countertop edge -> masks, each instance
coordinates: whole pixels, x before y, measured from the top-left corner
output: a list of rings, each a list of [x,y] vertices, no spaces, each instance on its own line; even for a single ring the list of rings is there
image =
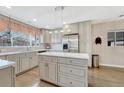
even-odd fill
[[[60,55],[54,55],[42,53],[38,53],[39,57],[40,55],[43,56],[50,56],[57,57],[70,58],[83,59],[89,60],[88,59],[90,58],[88,57],[80,57],[72,56]],[[70,53],[70,55],[73,54],[74,56],[74,53]],[[81,55],[80,53],[79,55]],[[65,54],[66,54],[66,53],[65,52]]]
[[[15,67],[15,62],[12,61],[2,60],[4,62],[2,63],[7,62],[7,64],[3,64],[3,65],[4,66],[0,65],[0,69],[2,69],[7,68],[11,66]]]

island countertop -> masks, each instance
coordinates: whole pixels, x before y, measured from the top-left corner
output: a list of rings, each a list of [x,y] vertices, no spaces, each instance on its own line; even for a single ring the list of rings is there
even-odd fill
[[[15,62],[3,60],[0,59],[0,69],[6,68],[10,66],[14,66],[15,64]]]
[[[43,53],[38,53],[38,55],[48,56],[52,56],[63,57],[75,58],[82,59],[89,59],[89,57],[88,53],[73,53],[59,52],[45,52]]]

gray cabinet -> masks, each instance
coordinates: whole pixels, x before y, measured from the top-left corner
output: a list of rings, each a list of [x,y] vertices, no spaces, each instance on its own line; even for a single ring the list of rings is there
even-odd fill
[[[64,33],[62,34],[68,34],[79,33],[78,24],[79,23],[72,23],[74,24],[65,25],[64,28]]]
[[[58,84],[57,83],[57,63],[53,63],[41,62],[40,65],[40,78],[44,80],[49,81],[52,83]]]
[[[1,74],[0,79],[0,87],[11,87],[15,86],[15,76],[14,67],[11,66],[3,69],[0,69],[0,76]]]
[[[55,57],[40,57],[42,58],[38,58],[42,60],[39,60],[40,72],[40,79],[42,79],[48,81],[52,83],[57,84],[57,58]]]
[[[23,53],[21,54],[20,55],[20,72],[22,72],[29,69],[29,58],[27,57],[29,57],[27,53]]]
[[[45,31],[47,30],[43,31],[43,42],[46,43],[51,43],[51,33],[50,35],[49,31]]]
[[[31,68],[32,68],[38,65],[37,54],[37,52],[32,52],[28,54],[29,58],[30,69]]]
[[[8,61],[12,61],[15,62],[15,72],[16,74],[20,72],[20,68],[19,55],[17,54],[18,55],[13,54],[15,55],[7,55],[7,59]]]
[[[87,69],[88,65],[87,67],[88,60],[82,59],[65,58],[59,57],[58,60],[58,85],[63,86],[78,87],[82,87],[80,86],[84,87],[88,86],[87,73]]]
[[[40,63],[40,78],[44,80],[49,80],[49,73],[48,75],[49,71],[48,63],[42,63],[44,62]]]
[[[49,80],[53,83],[57,84],[57,63],[50,63],[48,64],[49,70]]]
[[[37,52],[23,52],[25,53],[11,54],[3,56],[0,56],[0,59],[11,61],[15,62],[15,73],[17,74],[21,72],[25,71],[38,65],[38,63]]]
[[[37,58],[39,59],[40,75],[40,79],[45,80],[52,83],[60,86],[69,87],[87,87],[88,85],[87,73],[88,61],[87,59],[70,58],[64,57],[62,57],[58,56],[60,57],[54,56],[41,55]]]
[[[50,31],[52,32],[51,35],[51,43],[62,43],[62,33],[59,29],[58,31]]]

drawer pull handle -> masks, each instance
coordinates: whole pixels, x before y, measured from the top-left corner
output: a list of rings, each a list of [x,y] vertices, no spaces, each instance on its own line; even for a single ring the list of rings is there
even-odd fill
[[[72,72],[72,70],[69,71]]]
[[[72,84],[72,82],[69,83]]]

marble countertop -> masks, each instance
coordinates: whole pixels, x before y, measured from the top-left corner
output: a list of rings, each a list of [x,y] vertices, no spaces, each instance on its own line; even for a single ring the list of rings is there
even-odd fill
[[[48,51],[45,49],[41,49],[37,50],[34,50],[24,51],[12,52],[6,52],[0,53],[0,56],[8,55],[17,54],[24,53],[33,52],[37,51],[35,52],[40,51]]]
[[[58,52],[44,52],[42,53],[38,53],[38,55],[48,56],[52,56],[63,57],[72,58],[85,59],[89,59],[89,57],[88,53],[72,53]]]
[[[3,60],[0,59],[0,69],[6,68],[10,66],[15,66],[15,62]]]

